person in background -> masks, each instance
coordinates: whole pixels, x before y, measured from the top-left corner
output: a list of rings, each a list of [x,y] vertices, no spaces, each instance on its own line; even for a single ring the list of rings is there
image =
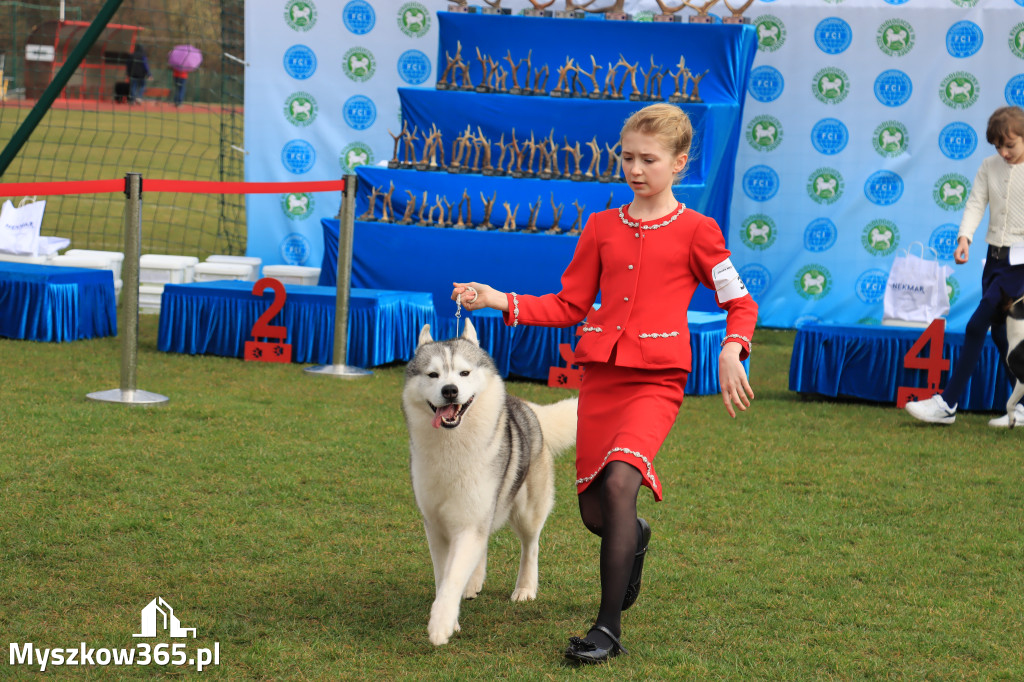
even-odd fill
[[[954,260],[959,265],[967,262],[974,233],[988,206],[990,218],[985,240],[988,245],[982,276],[982,298],[967,324],[964,346],[942,392],[927,400],[907,403],[905,408],[912,416],[927,423],[953,424],[958,402],[977,363],[990,328],[1001,361],[1005,366],[1008,349],[1006,322],[1008,304],[1024,294],[1024,264],[1010,264],[1010,246],[1024,242],[1024,110],[1017,106],[1005,106],[996,110],[989,118],[986,135],[987,142],[995,146],[997,153],[984,159],[976,175],[959,228]],[[1009,427],[1008,415],[989,421],[992,427]],[[1024,422],[1024,406],[1018,405],[1015,420]]]
[[[753,396],[742,361],[750,351],[758,308],[732,264],[722,231],[715,221],[679,203],[671,190],[687,164],[693,133],[691,122],[679,106],[661,103],[637,111],[626,121],[620,135],[623,173],[635,196],[630,204],[592,214],[581,234],[573,257],[562,277],[562,292],[538,296],[503,293],[481,283],[454,283],[452,297],[472,311],[487,307],[502,311],[506,325],[572,326],[585,318],[574,359],[583,369],[578,408],[576,482],[580,515],[585,527],[600,538],[600,605],[596,620],[585,637],[571,637],[564,656],[578,663],[601,663],[625,651],[620,642],[622,612],[632,606],[640,590],[643,562],[652,530],[646,521],[637,517],[637,496],[642,485],[650,488],[656,500],[662,500],[662,483],[655,470],[655,457],[678,416],[691,363],[686,309],[700,282],[716,292],[718,304],[727,311],[727,331],[718,360],[722,399],[730,416],[747,409]],[[600,309],[592,308],[600,293]]]
[[[176,107],[180,107],[184,101],[186,85],[188,77],[188,72],[180,69],[172,68],[172,76],[175,87],[174,98],[174,104]]]
[[[146,82],[150,75],[150,69],[144,48],[140,45],[136,45],[130,57],[126,67],[127,74],[130,80],[129,103],[137,103],[141,102],[145,93],[146,86]]]

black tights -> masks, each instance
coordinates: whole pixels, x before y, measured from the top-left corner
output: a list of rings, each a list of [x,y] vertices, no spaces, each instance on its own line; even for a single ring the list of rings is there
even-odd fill
[[[581,518],[587,529],[601,538],[600,565],[601,587],[601,603],[596,622],[602,624],[618,636],[621,632],[621,610],[638,546],[639,530],[636,509],[637,496],[642,482],[641,473],[634,467],[621,461],[613,461],[607,465],[595,480],[578,496]],[[605,647],[609,642],[597,642],[604,637],[595,631],[587,638]]]

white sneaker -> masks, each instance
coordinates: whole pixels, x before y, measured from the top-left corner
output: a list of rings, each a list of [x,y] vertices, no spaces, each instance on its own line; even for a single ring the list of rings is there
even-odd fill
[[[1000,417],[989,420],[988,425],[995,428],[1008,428],[1009,424],[1008,416],[1004,414]],[[1024,426],[1024,404],[1018,403],[1015,408],[1015,426]]]
[[[929,399],[915,402],[908,402],[905,407],[906,411],[919,420],[930,423],[943,424],[951,424],[955,422],[956,404],[952,407],[948,406],[942,398],[940,394],[936,394]]]

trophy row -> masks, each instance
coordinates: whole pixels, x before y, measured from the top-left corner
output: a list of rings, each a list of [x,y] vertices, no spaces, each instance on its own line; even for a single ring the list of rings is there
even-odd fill
[[[623,182],[618,142],[613,146],[598,144],[596,136],[584,145],[589,148],[589,165],[583,170],[585,152],[578,140],[571,145],[565,137],[561,145],[555,140],[553,129],[548,137],[537,140],[532,130],[528,139],[519,140],[513,127],[510,141],[506,143],[504,131],[496,144],[486,137],[478,125],[476,133],[469,127],[453,141],[447,158],[441,132],[434,123],[426,136],[418,159],[414,143],[421,139],[417,126],[410,131],[407,121],[398,135],[388,131],[394,142],[393,157],[387,164],[389,168],[411,169],[427,171],[445,171],[449,173],[477,173],[487,176],[507,176],[515,178],[564,179],[575,181]],[[500,148],[500,154],[495,154],[495,147]],[[607,158],[602,171],[602,158]]]
[[[564,9],[550,9],[557,0],[529,0],[533,8],[523,10],[523,16],[567,18],[584,18],[587,13],[604,15],[605,19],[611,20],[628,21],[633,18],[624,11],[625,0],[613,0],[612,4],[604,7],[593,7],[596,0],[581,2],[574,0],[565,0]],[[682,22],[682,17],[676,14],[685,8],[693,9],[697,13],[688,18],[690,23],[713,23],[715,19],[708,10],[720,0],[709,0],[701,7],[684,0],[680,5],[673,7],[664,0],[656,0],[661,12],[653,16],[654,22]],[[739,24],[750,23],[749,18],[743,17],[743,12],[749,8],[754,0],[747,0],[739,7],[730,6],[727,0],[722,2],[730,12],[730,16],[722,18],[723,23],[732,23]],[[482,14],[511,14],[511,9],[501,7],[501,0],[484,0],[485,6],[480,8]],[[449,5],[449,12],[473,13],[478,8],[469,4],[467,0],[452,0]]]
[[[436,194],[431,205],[428,191],[424,190],[418,201],[415,192],[404,190],[408,195],[401,218],[397,217],[392,200],[395,187],[393,181],[386,192],[380,187],[372,186],[367,210],[356,218],[360,221],[394,223],[405,225],[432,226],[459,229],[495,230],[513,232],[540,233],[541,229],[537,225],[538,217],[543,201],[539,195],[535,203],[528,204],[529,212],[526,227],[518,228],[517,217],[520,206],[506,201],[501,203],[505,211],[505,218],[501,227],[491,223],[492,214],[497,198],[496,190],[489,199],[482,191],[479,196],[483,204],[483,217],[478,221],[474,221],[472,210],[472,200],[467,189],[463,190],[462,196],[455,202],[450,201],[446,195]],[[553,219],[545,234],[560,234],[577,235],[581,233],[585,206],[574,200],[572,204],[576,211],[575,221],[567,230],[559,226],[566,205],[555,201],[553,192],[550,199]],[[380,216],[375,215],[378,196],[382,199]],[[609,197],[606,209],[612,206],[614,195],[613,191]]]
[[[649,67],[642,68],[639,61],[632,64],[620,54],[618,62],[608,65],[602,82],[598,72],[606,68],[598,64],[594,56],[590,54],[590,67],[567,56],[564,64],[555,68],[559,77],[553,88],[548,90],[547,85],[552,73],[547,63],[537,68],[532,63],[532,50],[523,58],[516,60],[509,49],[506,55],[497,59],[476,49],[481,75],[480,79],[475,85],[472,80],[470,65],[463,57],[461,41],[457,41],[456,55],[445,53],[447,63],[436,84],[437,89],[520,95],[617,100],[624,100],[623,90],[628,78],[631,89],[628,99],[632,101],[663,101],[662,86],[666,76],[670,77],[674,85],[673,93],[666,98],[673,103],[698,103],[703,101],[699,94],[699,84],[709,71],[694,75],[685,65],[685,58],[681,55],[674,71],[662,65],[656,65],[652,54]],[[643,82],[642,87],[637,80],[638,71]],[[525,64],[522,80],[519,75]]]

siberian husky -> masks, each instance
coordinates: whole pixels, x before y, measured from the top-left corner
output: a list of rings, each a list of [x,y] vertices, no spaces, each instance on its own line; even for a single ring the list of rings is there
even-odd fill
[[[575,445],[577,398],[541,407],[507,394],[491,356],[481,348],[473,324],[467,320],[463,334],[455,339],[434,342],[427,324],[421,330],[415,355],[407,366],[403,396],[403,409],[410,437],[412,488],[423,519],[434,571],[435,597],[430,613],[427,636],[434,645],[444,645],[459,627],[458,618],[461,598],[476,598],[484,583],[489,535],[507,522],[521,541],[521,559],[512,601],[534,600],[537,596],[539,536],[554,503],[553,454]]]
[[[1008,351],[1006,362],[1012,377],[1016,380],[1015,387],[1006,405],[1008,420],[1008,427],[1013,428],[1016,424],[1016,407],[1024,397],[1024,297],[1016,300],[1010,305],[1006,322],[1007,328]]]

